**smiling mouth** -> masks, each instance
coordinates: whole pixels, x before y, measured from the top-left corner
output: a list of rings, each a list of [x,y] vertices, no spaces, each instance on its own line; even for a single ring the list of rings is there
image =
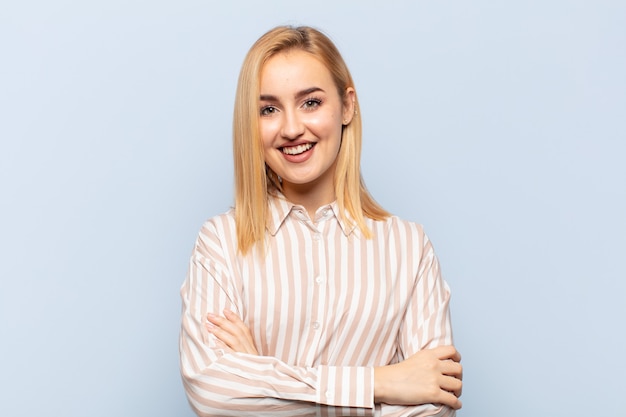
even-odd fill
[[[312,143],[308,143],[299,145],[295,146],[285,147],[280,148],[283,153],[289,155],[298,155],[307,151],[311,149],[316,144]]]

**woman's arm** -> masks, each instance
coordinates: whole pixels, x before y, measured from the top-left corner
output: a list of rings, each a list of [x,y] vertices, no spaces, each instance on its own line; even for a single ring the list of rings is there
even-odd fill
[[[250,331],[243,321],[234,313],[227,309],[223,311],[224,317],[219,316],[212,313],[208,313],[206,327],[208,332],[212,334],[223,342],[231,349],[236,352],[258,355],[254,340]]]
[[[368,415],[374,414],[374,398],[382,404],[376,405],[376,415],[393,416],[452,416],[460,404],[456,396],[460,394],[460,388],[450,384],[449,378],[460,382],[460,366],[449,366],[458,360],[458,354],[440,349],[430,352],[429,348],[452,343],[448,312],[449,292],[439,274],[437,262],[430,245],[426,245],[420,264],[420,268],[398,337],[401,353],[397,364],[377,368],[329,367],[306,368],[289,366],[275,358],[256,355],[256,347],[249,331],[236,314],[244,309],[237,288],[220,254],[219,242],[209,239],[196,247],[187,279],[183,288],[183,331],[181,335],[181,366],[186,389],[191,403],[200,415],[260,415],[267,410],[266,415],[296,415],[296,408],[300,412],[314,411],[326,406],[336,407],[337,415],[350,415],[349,409],[345,414],[339,411],[340,406],[354,407]],[[385,403],[425,405],[405,407]],[[353,393],[349,402],[342,391]],[[441,395],[453,390],[456,395]],[[447,406],[434,406],[427,403],[439,403]],[[197,357],[193,362],[187,359]]]
[[[245,310],[238,285],[232,276],[219,238],[211,224],[204,227],[192,254],[187,277],[181,289],[183,313],[180,340],[180,363],[184,386],[191,405],[199,416],[226,415],[243,416],[280,416],[313,415],[324,406],[358,408],[361,415],[374,415],[373,391],[373,370],[365,367],[334,367],[326,366],[310,367],[292,366],[276,358],[237,351],[219,339],[207,330],[207,313],[218,313],[228,309],[238,314]],[[347,392],[346,385],[360,394],[354,396]],[[358,381],[350,384],[337,383],[348,379]]]
[[[421,350],[402,362],[395,364],[375,368],[375,402],[399,405],[425,404],[429,403],[440,404],[456,409],[461,408],[461,401],[457,398],[461,395],[462,383],[462,368],[459,362],[461,358],[459,352],[452,346],[441,346],[433,349]]]
[[[431,242],[419,226],[419,235],[418,244],[422,248],[416,275],[415,283],[399,333],[400,362],[396,364],[375,368],[375,390],[376,402],[392,404],[434,404],[438,416],[454,415],[454,410],[461,408],[462,404],[458,397],[461,395],[463,370],[460,364],[461,355],[452,345],[452,331],[449,308],[450,290],[441,275],[440,266]],[[407,408],[406,410],[391,413],[388,415],[409,416],[421,416],[424,410]]]
[[[452,346],[442,346],[420,351],[401,363],[375,368],[375,399],[377,403],[382,403],[379,408],[381,416],[434,416],[441,417],[454,415],[454,410],[460,408],[460,400],[462,371],[459,352]],[[257,354],[250,331],[236,314],[229,310],[224,310],[224,316],[208,315],[207,329],[231,348],[237,352]],[[441,404],[446,406],[433,406],[429,404]],[[404,404],[410,407],[399,406]]]

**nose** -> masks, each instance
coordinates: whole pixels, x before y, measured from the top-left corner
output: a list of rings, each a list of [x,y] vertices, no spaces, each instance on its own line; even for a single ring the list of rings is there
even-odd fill
[[[281,133],[282,137],[289,140],[294,140],[299,138],[303,134],[305,129],[304,124],[300,117],[297,113],[297,111],[286,111],[282,120]]]

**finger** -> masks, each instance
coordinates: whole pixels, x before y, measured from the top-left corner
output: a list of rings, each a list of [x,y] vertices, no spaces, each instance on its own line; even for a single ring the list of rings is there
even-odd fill
[[[444,376],[439,382],[440,388],[445,391],[453,393],[457,398],[461,396],[462,390],[462,381],[454,377]]]
[[[459,363],[461,360],[461,356],[460,352],[453,347],[452,348],[454,349],[452,353],[446,358],[449,359],[450,359],[455,362]]]
[[[215,315],[211,313],[207,314],[207,330],[214,335],[232,349],[238,352],[258,355],[251,333],[244,323],[240,320],[236,314],[229,311],[228,314],[233,320]]]
[[[462,407],[462,403],[458,398],[457,396],[450,392],[445,391],[441,391],[441,393],[436,401],[436,402],[450,407],[456,410],[460,409]]]
[[[209,332],[213,334],[233,349],[239,349],[241,345],[240,341],[245,339],[245,335],[243,335],[237,326],[222,317],[209,313],[207,317],[208,322],[206,327]]]
[[[236,351],[240,350],[239,345],[237,347],[238,339],[231,334],[217,326],[210,324],[207,325],[207,330],[230,348]]]
[[[246,325],[237,314],[231,311],[232,310],[225,309],[224,312],[225,317],[233,324],[237,327],[242,334],[244,334],[249,335],[250,333],[249,329]]]
[[[217,326],[221,326],[221,325],[225,319],[217,315],[210,313],[208,313],[206,317],[209,322]]]
[[[441,368],[441,373],[445,375],[452,376],[461,380],[462,380],[463,370],[462,365],[458,363],[451,360],[445,360],[441,361],[440,370]]]
[[[220,328],[230,333],[235,336],[239,336],[244,337],[245,333],[240,327],[226,318],[212,314],[208,314],[207,317],[208,321]]]
[[[226,318],[227,318],[232,321],[241,321],[241,320],[237,314],[232,311],[228,309],[224,309],[223,312]]]
[[[436,354],[438,358],[443,360],[446,359],[450,359],[455,362],[461,362],[461,354],[457,351],[455,347],[451,345],[447,345],[445,346],[441,346],[434,349],[434,353]]]
[[[240,334],[243,339],[241,340],[247,348],[247,353],[258,355],[258,352],[255,345],[251,330],[237,314],[229,310],[224,310],[227,319],[238,328]]]

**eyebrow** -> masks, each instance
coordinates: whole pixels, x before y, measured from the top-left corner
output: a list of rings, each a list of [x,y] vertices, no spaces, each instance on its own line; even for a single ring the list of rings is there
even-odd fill
[[[316,92],[324,92],[323,88],[317,87],[311,87],[306,89],[302,90],[295,94],[295,98],[301,98],[301,97],[309,95]],[[263,101],[278,101],[278,97],[271,95],[266,95],[262,94],[261,96],[260,94],[260,100]]]

